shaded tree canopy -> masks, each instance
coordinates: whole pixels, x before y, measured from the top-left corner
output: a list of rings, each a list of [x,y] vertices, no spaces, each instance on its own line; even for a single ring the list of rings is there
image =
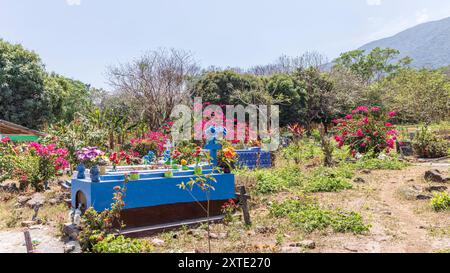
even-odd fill
[[[6,120],[35,129],[40,124],[45,121],[50,112],[49,105],[45,102],[44,95],[44,83],[45,73],[44,66],[36,53],[26,50],[20,45],[13,45],[0,39],[0,119]]]
[[[400,121],[409,122],[437,122],[450,118],[450,79],[437,70],[430,70],[402,69],[396,73],[376,83],[370,88],[371,96],[379,101],[379,104],[387,108],[398,112]]]
[[[388,75],[410,64],[412,60],[409,56],[396,61],[395,60],[400,53],[398,50],[389,48],[382,49],[380,48],[376,48],[367,54],[364,50],[355,50],[343,53],[338,58],[334,60],[334,67],[343,68],[347,68],[367,83],[371,83],[380,79],[384,76]]]
[[[0,39],[0,119],[7,120],[30,128],[37,129],[46,123],[56,122],[62,120],[69,122],[73,120],[75,113],[85,111],[92,106],[91,94],[97,90],[81,82],[64,77],[55,73],[47,73],[43,64],[39,56],[35,53],[24,48],[20,45],[13,45]]]
[[[202,97],[203,101],[218,104],[226,104],[243,103],[239,99],[239,93],[246,92],[250,92],[253,90],[260,90],[264,89],[264,83],[259,77],[248,74],[243,74],[230,70],[225,70],[223,71],[207,71],[192,84],[192,95]]]

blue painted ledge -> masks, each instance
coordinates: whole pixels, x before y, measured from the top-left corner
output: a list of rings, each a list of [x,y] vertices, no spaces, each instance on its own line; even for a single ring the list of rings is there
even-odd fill
[[[134,181],[129,181],[126,186],[127,188],[124,199],[125,205],[124,209],[139,208],[162,205],[200,201],[207,201],[206,193],[202,191],[196,185],[191,194],[186,190],[180,189],[177,185],[182,182],[187,183],[191,178],[195,178],[192,170],[182,171],[173,171],[174,175],[172,178],[164,178],[164,170],[156,171],[140,171],[140,180]],[[123,172],[110,172],[105,175],[100,177],[101,183],[92,183],[89,178],[72,180],[72,206],[76,207],[78,198],[77,194],[81,193],[85,196],[87,208],[92,206],[98,212],[109,209],[111,205],[115,186],[123,186],[124,180]],[[213,173],[211,169],[206,169],[202,173],[211,173],[218,182],[210,182],[215,189],[210,191],[210,200],[226,200],[231,198],[235,198],[235,181],[234,174]]]

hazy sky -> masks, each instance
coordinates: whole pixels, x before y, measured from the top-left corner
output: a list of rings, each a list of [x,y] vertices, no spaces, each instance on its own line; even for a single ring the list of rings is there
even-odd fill
[[[392,35],[416,24],[450,16],[450,1],[445,0],[255,0],[70,0],[0,0],[0,37],[8,41],[20,43],[38,53],[49,70],[101,87],[108,88],[105,82],[105,71],[107,66],[133,59],[148,50],[160,47],[173,47],[192,51],[202,66],[238,66],[245,67],[272,62],[281,54],[298,55],[307,50],[315,50],[332,59],[342,52],[356,48],[370,41]]]

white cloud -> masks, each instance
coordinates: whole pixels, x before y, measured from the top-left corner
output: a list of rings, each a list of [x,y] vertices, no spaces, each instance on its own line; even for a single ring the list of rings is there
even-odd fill
[[[426,8],[421,10],[416,13],[416,22],[419,23],[423,23],[429,20],[430,19],[430,15],[427,9]]]
[[[66,0],[67,5],[72,6],[77,6],[81,5],[81,0]]]
[[[367,5],[372,6],[380,6],[382,4],[382,0],[366,0]]]

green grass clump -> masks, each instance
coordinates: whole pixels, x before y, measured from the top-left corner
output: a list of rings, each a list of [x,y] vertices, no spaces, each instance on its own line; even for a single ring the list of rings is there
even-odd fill
[[[337,192],[348,189],[352,189],[352,185],[349,181],[354,175],[353,171],[349,166],[343,165],[335,168],[329,168],[321,167],[315,170],[309,175],[305,184],[305,191],[310,192]]]
[[[255,190],[258,193],[263,194],[274,193],[279,192],[286,188],[288,184],[286,180],[285,180],[279,176],[274,172],[258,170],[255,174],[256,181]]]
[[[450,196],[447,192],[444,192],[440,193],[434,193],[433,197],[430,202],[431,207],[436,211],[441,211],[450,210]]]
[[[361,234],[368,231],[371,227],[369,225],[365,225],[361,215],[355,212],[349,212],[341,210],[322,209],[317,203],[294,200],[288,200],[281,203],[274,203],[270,208],[270,214],[277,218],[288,217],[293,224],[299,227],[306,232],[310,233],[316,230],[324,230],[330,227],[333,231],[342,233],[351,232],[357,234]]]
[[[301,179],[303,175],[300,171],[297,166],[288,166],[280,168],[261,169],[248,172],[244,175],[252,177],[257,181],[254,188],[254,192],[258,194],[266,194],[280,192],[296,186],[300,185],[302,181]]]
[[[288,146],[280,151],[283,158],[289,161],[293,161],[297,164],[306,162],[316,157],[322,157],[322,151],[319,144],[313,140],[309,139],[303,139],[299,141],[292,143]]]
[[[401,170],[409,166],[408,162],[398,160],[397,158],[383,159],[385,160],[374,158],[366,158],[360,160],[356,162],[356,168],[359,169],[380,170]]]

